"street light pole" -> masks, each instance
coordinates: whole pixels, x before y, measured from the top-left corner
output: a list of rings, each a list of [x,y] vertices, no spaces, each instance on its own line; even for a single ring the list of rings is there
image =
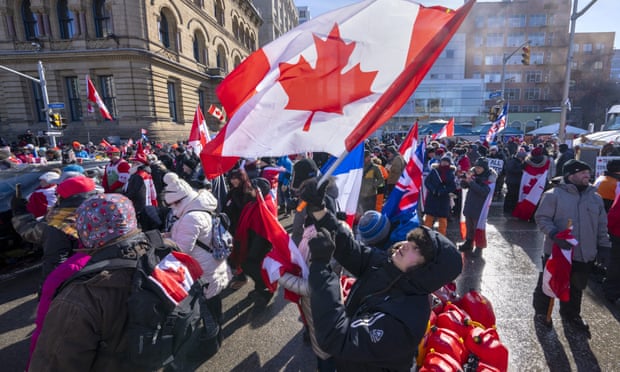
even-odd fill
[[[561,111],[559,131],[558,136],[560,144],[565,143],[566,138],[565,127],[566,129],[567,111],[569,104],[569,95],[571,72],[573,56],[573,44],[576,25],[576,20],[586,12],[598,0],[591,0],[589,4],[585,6],[582,10],[578,12],[578,0],[573,0],[573,8],[570,19],[570,29],[566,69],[561,106]]]
[[[503,55],[502,62],[501,85],[501,101],[505,100],[505,72],[507,61],[517,52],[526,45],[530,43],[530,40],[527,40],[509,54],[504,53]]]

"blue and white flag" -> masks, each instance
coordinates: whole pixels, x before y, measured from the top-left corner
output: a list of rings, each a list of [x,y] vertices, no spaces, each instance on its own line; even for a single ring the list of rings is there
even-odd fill
[[[492,124],[488,131],[486,136],[486,140],[489,144],[494,142],[496,135],[506,127],[508,108],[508,102],[503,107],[501,112],[496,121],[492,123]]]
[[[334,179],[338,189],[338,196],[337,201],[340,210],[346,212],[346,220],[349,225],[353,227],[353,222],[355,218],[363,176],[364,158],[364,145],[362,142],[350,152],[343,161],[336,169],[333,174]],[[321,169],[322,174],[326,172],[336,160],[337,158],[332,156]]]

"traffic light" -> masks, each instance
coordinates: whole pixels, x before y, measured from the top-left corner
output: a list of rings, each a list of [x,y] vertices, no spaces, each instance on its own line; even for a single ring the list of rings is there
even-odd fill
[[[61,115],[63,114],[58,114],[60,118],[61,129],[65,130],[67,126],[66,122],[66,119]]]
[[[523,65],[530,65],[530,47],[529,45],[525,45],[522,49],[522,59],[521,61]]]
[[[62,119],[60,114],[52,112],[48,114],[48,120],[51,126],[53,127],[60,128],[62,125]]]

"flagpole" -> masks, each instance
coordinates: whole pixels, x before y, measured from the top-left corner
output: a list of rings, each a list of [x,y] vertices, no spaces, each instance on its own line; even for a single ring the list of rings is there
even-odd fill
[[[330,176],[334,173],[337,168],[344,160],[349,153],[349,151],[345,149],[343,152],[336,160],[328,169],[325,173],[321,175],[317,184],[317,188],[327,181]],[[297,212],[301,212],[307,206],[307,202],[302,200],[299,204],[296,209]]]

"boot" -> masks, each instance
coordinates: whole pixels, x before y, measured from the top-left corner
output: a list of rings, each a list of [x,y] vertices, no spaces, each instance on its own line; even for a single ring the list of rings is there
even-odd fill
[[[458,246],[458,250],[461,252],[471,252],[473,249],[473,240],[469,239],[468,238],[465,242]]]

